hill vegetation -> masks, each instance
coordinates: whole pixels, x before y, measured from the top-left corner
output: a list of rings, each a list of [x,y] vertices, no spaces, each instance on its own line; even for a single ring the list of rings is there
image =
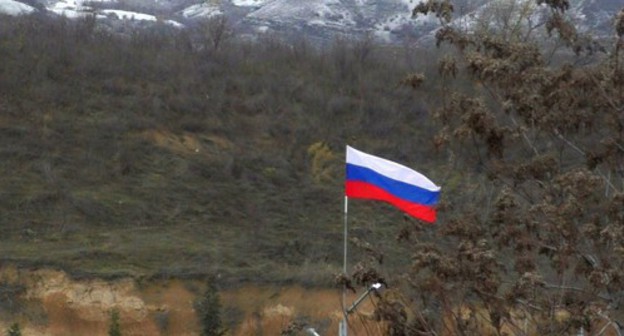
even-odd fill
[[[317,48],[302,40],[291,45],[266,35],[254,41],[230,34],[224,21],[211,21],[190,30],[179,30],[164,26],[149,30],[128,29],[125,33],[111,32],[90,19],[75,21],[30,17],[0,19],[0,131],[2,171],[0,181],[0,251],[5,259],[23,265],[57,265],[77,275],[198,276],[213,274],[233,282],[297,281],[309,284],[329,284],[341,263],[344,145],[348,144],[429,170],[434,179],[442,176],[434,171],[435,161],[427,153],[432,149],[426,111],[418,95],[398,82],[424,60],[407,48],[375,46],[370,40],[336,42],[326,48]],[[352,204],[353,235],[381,244],[394,236],[401,215],[389,209],[371,217],[371,205]]]

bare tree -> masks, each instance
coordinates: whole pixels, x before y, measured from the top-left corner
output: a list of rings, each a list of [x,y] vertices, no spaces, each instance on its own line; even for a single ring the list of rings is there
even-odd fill
[[[203,41],[205,46],[216,52],[223,44],[225,42],[233,36],[233,32],[226,17],[222,15],[217,15],[201,21],[199,24],[198,29],[201,41]]]

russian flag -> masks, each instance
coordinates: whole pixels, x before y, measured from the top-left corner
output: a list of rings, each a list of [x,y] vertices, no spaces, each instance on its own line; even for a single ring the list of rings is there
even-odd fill
[[[441,189],[425,176],[407,167],[391,161],[362,152],[347,145],[346,158],[346,176],[345,191],[347,197],[384,201],[393,205],[410,215],[416,218],[432,223],[436,221],[436,213],[435,206],[438,202]]]

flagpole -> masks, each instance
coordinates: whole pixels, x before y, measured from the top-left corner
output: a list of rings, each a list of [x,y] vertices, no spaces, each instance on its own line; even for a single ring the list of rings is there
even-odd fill
[[[348,198],[349,197],[345,196],[344,201],[344,235],[343,258],[343,274],[347,277],[347,253],[348,231]],[[346,298],[346,283],[344,287],[343,285],[342,300],[343,320],[341,325],[341,329],[339,333],[340,336],[347,336],[348,332],[347,321]]]

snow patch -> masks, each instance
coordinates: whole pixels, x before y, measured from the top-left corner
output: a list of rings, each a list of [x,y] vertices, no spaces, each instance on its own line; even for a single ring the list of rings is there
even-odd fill
[[[239,7],[260,7],[271,1],[272,0],[232,0],[232,4]]]
[[[144,21],[155,22],[160,21],[156,16],[148,14],[130,11],[120,10],[105,9],[98,12],[108,17],[116,17],[117,19],[126,20]],[[180,28],[185,26],[177,21],[172,20],[164,20],[163,23]]]
[[[320,26],[325,26],[328,24],[325,21],[321,20],[312,20],[308,22],[309,25]]]
[[[184,28],[185,26],[185,25],[179,22],[172,20],[165,20],[164,22],[167,24],[177,28]]]
[[[311,25],[319,25],[320,21],[324,21],[324,26],[340,26],[345,27],[350,26],[354,26],[356,23],[351,12],[344,5],[340,0],[311,0],[303,1],[281,0],[273,0],[247,16],[253,19],[264,21],[276,22],[284,24],[288,24],[304,22]]]
[[[266,33],[271,29],[267,26],[258,26],[256,29],[257,32],[262,34]]]
[[[93,8],[83,4],[88,1],[86,0],[62,0],[55,3],[50,7],[48,7],[48,10],[58,15],[63,16],[69,18],[83,18],[89,16],[96,15],[96,18],[101,19],[107,18],[105,16],[96,14]],[[116,2],[116,0],[87,0],[90,2]]]
[[[146,21],[153,21],[154,23],[158,19],[153,15],[129,11],[121,10],[106,9],[99,11],[104,15],[116,17],[119,19],[131,20]]]
[[[208,18],[220,15],[223,15],[223,13],[217,5],[206,3],[201,3],[203,4],[198,4],[185,8],[181,13],[184,17],[189,18],[193,18],[204,17]]]
[[[103,3],[110,2],[108,3],[113,3],[118,2],[115,0],[61,0],[57,2],[52,6],[47,9],[54,11],[55,10],[65,10],[69,9],[74,10],[89,10],[92,9],[88,6],[84,5],[84,3],[98,2]]]
[[[12,0],[0,0],[0,13],[8,14],[9,15],[14,16],[30,14],[36,10],[34,7]]]
[[[93,15],[91,8],[82,6],[82,1],[79,2],[74,0],[64,0],[56,3],[51,7],[47,8],[52,12],[58,15],[63,16],[69,18],[80,18],[85,17],[89,15]]]
[[[105,17],[107,16],[97,15],[90,11],[77,10],[71,9],[48,9],[57,15],[72,19],[80,18],[84,18],[89,16],[96,15],[96,18],[101,19],[107,18]]]

